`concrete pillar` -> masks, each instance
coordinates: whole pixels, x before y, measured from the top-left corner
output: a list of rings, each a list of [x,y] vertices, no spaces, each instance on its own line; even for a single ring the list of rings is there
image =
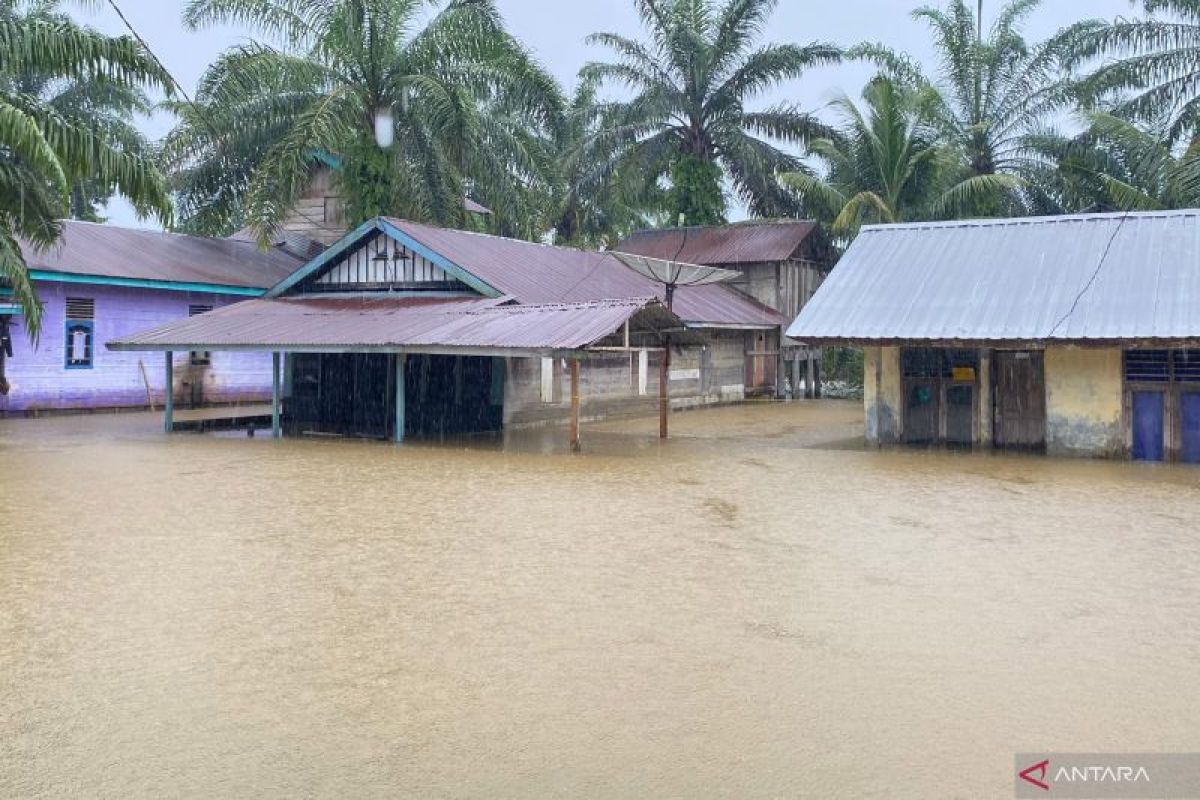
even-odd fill
[[[817,395],[815,385],[815,358],[811,349],[807,350],[806,370],[805,393],[804,395],[806,399],[814,399]]]
[[[993,406],[991,372],[991,350],[984,349],[980,351],[979,368],[977,379],[978,393],[977,406],[978,412],[977,443],[982,447],[990,447],[993,440]]]
[[[406,354],[396,354],[394,367],[395,375],[395,404],[394,441],[401,444],[405,439],[406,416],[406,379],[407,359]],[[493,371],[497,365],[493,361]],[[503,383],[500,390],[503,391]]]
[[[277,439],[281,437],[281,354],[273,351],[272,356],[272,437]]]
[[[173,387],[174,380],[173,357],[173,351],[165,351],[165,358],[164,419],[164,429],[167,434],[173,432],[173,414],[174,410]]]

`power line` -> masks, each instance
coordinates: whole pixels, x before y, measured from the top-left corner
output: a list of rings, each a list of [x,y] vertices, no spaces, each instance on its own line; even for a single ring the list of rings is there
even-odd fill
[[[107,0],[108,4],[117,15],[126,28],[164,74],[170,79],[171,83],[217,140],[228,146],[228,142],[206,113],[193,99],[181,83],[166,66],[153,50],[145,39],[134,27],[115,0]],[[317,220],[306,213],[301,205],[297,204],[291,209],[320,229],[324,229],[325,222]]]

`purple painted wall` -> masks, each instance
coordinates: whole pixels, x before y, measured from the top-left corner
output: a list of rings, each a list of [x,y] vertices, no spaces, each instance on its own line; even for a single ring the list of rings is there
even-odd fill
[[[164,354],[156,352],[113,352],[104,346],[109,340],[188,316],[190,305],[224,306],[245,298],[212,294],[38,281],[37,288],[45,308],[42,333],[36,350],[25,333],[19,316],[13,318],[13,357],[5,362],[10,394],[0,397],[0,415],[46,409],[76,409],[147,406],[147,389],[139,363],[143,362],[155,405],[164,403]],[[271,398],[271,355],[259,353],[212,353],[210,366],[191,366],[189,352],[175,353],[174,393],[178,407],[186,408],[193,402],[257,402]],[[94,299],[94,344],[92,369],[66,369],[65,364],[66,348],[65,315],[67,297]]]

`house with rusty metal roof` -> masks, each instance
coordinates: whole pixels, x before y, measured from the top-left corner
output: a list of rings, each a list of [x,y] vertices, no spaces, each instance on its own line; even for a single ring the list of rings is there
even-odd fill
[[[109,341],[108,348],[120,352],[166,351],[165,371],[172,374],[182,353],[190,351],[271,354],[275,369],[273,431],[393,438],[466,434],[563,417],[568,408],[577,423],[582,402],[588,415],[737,400],[746,397],[746,336],[777,330],[786,320],[779,313],[738,290],[711,282],[666,286],[630,267],[632,256],[578,250],[379,217],[360,226],[316,258],[294,269],[261,297]],[[689,267],[689,274],[728,277],[724,271]]]
[[[1200,462],[1200,209],[1158,212],[1102,213],[1049,217],[865,226],[820,289],[788,329],[789,336],[816,345],[851,345],[864,348],[866,436],[871,443],[939,443],[994,448],[1025,448],[1059,454]]]
[[[40,339],[35,343],[23,329],[20,307],[0,296],[0,415],[33,414],[56,410],[146,406],[162,396],[161,369],[148,370],[138,354],[107,350],[107,342],[145,328],[213,310],[263,293],[303,264],[302,257],[281,246],[263,252],[253,243],[184,235],[70,220],[63,222],[62,240],[44,251],[22,242],[22,250],[44,312]],[[186,354],[174,390],[186,404],[263,400],[270,392],[270,359],[260,356],[213,355],[200,351]]]
[[[721,267],[738,273],[727,284],[777,311],[788,320],[793,320],[830,270],[832,259],[827,239],[817,222],[809,220],[752,220],[725,225],[641,230],[633,233],[618,245],[618,250],[655,258]],[[747,340],[747,383],[751,391],[782,392],[780,377],[791,366],[790,384],[797,387],[803,382],[810,397],[819,383],[820,350],[803,347],[785,337],[783,327],[773,332],[759,332]],[[802,376],[801,364],[808,365]]]

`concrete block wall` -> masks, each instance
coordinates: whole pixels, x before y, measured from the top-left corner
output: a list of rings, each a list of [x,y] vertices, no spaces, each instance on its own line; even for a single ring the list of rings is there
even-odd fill
[[[1124,454],[1122,351],[1116,348],[1098,349],[1087,348],[1047,347],[1044,355],[1046,391],[1046,444],[1048,455],[1116,457]]]
[[[11,392],[0,398],[0,414],[52,410],[147,406],[147,388],[139,362],[144,365],[154,404],[164,402],[164,354],[157,352],[112,352],[105,347],[107,341],[186,317],[192,304],[219,307],[244,299],[236,296],[40,281],[37,288],[45,308],[41,336],[36,347],[26,334],[19,317],[14,317],[13,336],[14,356],[5,363]],[[199,381],[203,402],[257,402],[270,398],[271,368],[269,354],[212,352],[210,367],[192,367],[188,352],[175,353],[175,398],[184,407],[193,398],[193,385]],[[94,299],[93,367],[89,369],[65,369],[65,305],[67,296]]]

